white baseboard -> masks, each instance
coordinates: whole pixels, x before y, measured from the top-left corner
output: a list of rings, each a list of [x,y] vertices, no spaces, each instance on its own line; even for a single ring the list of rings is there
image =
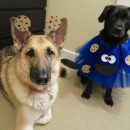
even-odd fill
[[[66,49],[62,49],[61,55],[61,59],[68,59],[72,61],[74,61],[74,60],[78,55],[78,54],[72,51],[70,51]]]

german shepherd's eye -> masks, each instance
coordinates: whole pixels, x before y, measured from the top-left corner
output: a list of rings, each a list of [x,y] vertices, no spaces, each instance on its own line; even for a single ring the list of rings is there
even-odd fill
[[[54,52],[49,48],[47,48],[47,55],[52,56],[50,55],[54,55]]]
[[[33,56],[34,58],[34,49],[32,48],[25,54],[32,58]]]

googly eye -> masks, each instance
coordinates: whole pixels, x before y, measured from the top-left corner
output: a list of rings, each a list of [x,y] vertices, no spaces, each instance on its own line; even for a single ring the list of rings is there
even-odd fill
[[[116,60],[115,56],[110,56],[110,60],[108,61],[110,64],[114,64],[116,61]]]
[[[106,54],[104,54],[101,56],[101,60],[104,62],[108,62],[108,57],[110,57]]]
[[[116,60],[115,56],[108,56],[107,54],[103,54],[101,57],[101,60],[104,62],[110,62],[108,63],[112,64],[116,62]]]

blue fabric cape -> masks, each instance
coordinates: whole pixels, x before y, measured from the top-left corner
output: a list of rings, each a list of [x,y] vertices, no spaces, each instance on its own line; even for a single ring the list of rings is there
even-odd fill
[[[82,74],[90,79],[97,84],[107,88],[116,88],[120,87],[121,88],[130,87],[130,39],[127,40],[121,44],[114,47],[112,47],[106,42],[100,39],[99,36],[96,36],[77,50],[77,51],[79,54],[75,60],[75,65],[76,67]]]

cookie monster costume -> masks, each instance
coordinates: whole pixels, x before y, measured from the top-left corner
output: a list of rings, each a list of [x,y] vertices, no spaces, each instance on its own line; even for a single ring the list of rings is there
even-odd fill
[[[113,47],[108,44],[108,43],[104,41],[98,36],[97,36],[93,38],[88,42],[78,49],[77,50],[77,51],[79,54],[75,60],[75,66],[79,71],[81,73],[85,76],[92,80],[95,83],[104,87],[109,88],[121,88],[130,87],[130,39],[128,39],[124,42],[123,43]]]

